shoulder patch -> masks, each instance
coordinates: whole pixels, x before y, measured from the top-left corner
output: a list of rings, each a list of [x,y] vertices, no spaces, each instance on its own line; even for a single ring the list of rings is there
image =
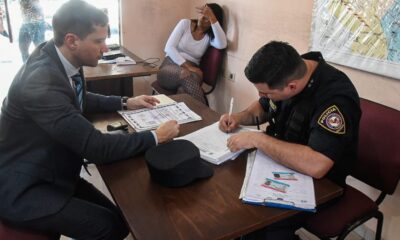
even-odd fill
[[[346,132],[346,126],[344,118],[338,107],[335,105],[331,105],[333,106],[328,107],[320,116],[318,120],[318,124],[325,129],[333,133],[338,134],[345,134]]]
[[[270,99],[269,101],[269,105],[272,110],[275,111],[277,110],[277,107],[274,102]]]

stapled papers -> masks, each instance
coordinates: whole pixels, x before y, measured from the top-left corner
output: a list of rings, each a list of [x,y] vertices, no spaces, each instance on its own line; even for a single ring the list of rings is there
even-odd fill
[[[275,207],[308,211],[315,211],[316,204],[315,201],[315,197],[314,186],[312,177],[300,173],[281,165],[270,158],[261,151],[258,150],[248,155],[246,173],[241,192],[239,197],[245,203]]]
[[[219,123],[217,122],[198,130],[194,132],[179,138],[180,139],[184,139],[190,141],[196,145],[200,150],[200,154],[201,158],[205,160],[214,164],[218,165],[230,159],[234,159],[244,151],[244,149],[240,150],[236,152],[231,152],[227,146],[227,139],[234,134],[244,131],[255,131],[252,129],[241,127],[236,130],[236,131],[228,133],[224,132],[219,129]]]

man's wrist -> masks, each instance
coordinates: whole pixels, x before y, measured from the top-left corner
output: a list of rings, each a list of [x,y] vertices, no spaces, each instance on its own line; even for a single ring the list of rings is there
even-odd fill
[[[156,145],[158,145],[158,138],[155,130],[152,130],[151,132],[154,138]]]
[[[121,109],[124,110],[128,110],[128,106],[127,102],[129,98],[130,97],[123,96],[125,97],[121,97]]]

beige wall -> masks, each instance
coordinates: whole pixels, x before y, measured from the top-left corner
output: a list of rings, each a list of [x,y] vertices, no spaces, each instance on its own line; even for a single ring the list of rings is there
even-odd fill
[[[153,57],[163,59],[164,55],[163,51],[166,40],[179,19],[187,17],[189,12],[191,2],[182,0],[170,0],[166,1],[152,0],[121,0],[121,18],[122,44],[137,55],[144,59]],[[154,80],[156,76],[151,76],[149,77],[135,78],[134,85],[134,91],[135,95],[142,94],[151,94],[150,82]]]
[[[236,97],[234,111],[239,111],[245,107],[251,102],[257,99],[257,94],[254,88],[246,79],[243,73],[243,69],[254,52],[260,47],[271,40],[281,40],[289,42],[301,53],[308,51],[313,0],[257,0],[216,0],[225,10],[226,28],[229,44],[224,66],[226,70],[235,74],[235,81],[230,81],[222,78],[213,94],[209,97],[211,107],[221,113],[227,111],[230,96]],[[144,0],[122,0],[123,34],[124,45],[142,57],[164,56],[163,47],[170,32],[180,18],[192,18],[197,16],[193,8],[206,2],[198,0],[170,0],[166,1]],[[400,80],[393,79],[341,66],[337,66],[351,78],[359,92],[360,96],[400,110]],[[398,188],[396,193],[386,199],[382,207],[385,214],[385,222],[383,236],[387,239],[397,239],[400,234],[400,209],[397,205],[400,201],[400,192]],[[140,93],[149,93],[148,85],[140,84]],[[371,188],[362,187],[370,196],[377,195]],[[361,186],[358,182],[354,184]],[[368,225],[375,227],[372,223]]]

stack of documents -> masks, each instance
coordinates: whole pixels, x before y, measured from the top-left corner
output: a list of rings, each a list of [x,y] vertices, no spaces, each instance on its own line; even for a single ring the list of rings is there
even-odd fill
[[[256,152],[249,154],[247,162],[246,174],[239,198],[245,203],[275,207],[300,210],[311,211],[315,212],[315,206],[316,208],[313,180],[310,176],[305,175],[285,167],[274,161],[258,149]]]
[[[155,129],[163,123],[170,120],[176,120],[180,124],[201,120],[202,118],[194,112],[188,108],[186,104],[182,102],[178,103],[174,102],[172,103],[163,105],[159,105],[153,108],[145,108],[136,110],[120,111],[117,112],[138,132],[148,130]]]
[[[230,159],[234,159],[244,151],[244,149],[236,152],[231,152],[227,146],[227,139],[234,134],[245,131],[255,131],[252,129],[240,127],[236,131],[229,133],[224,132],[219,129],[219,121],[213,124],[198,130],[194,132],[177,139],[184,139],[190,141],[198,147],[200,151],[201,158],[214,164],[218,165]]]

